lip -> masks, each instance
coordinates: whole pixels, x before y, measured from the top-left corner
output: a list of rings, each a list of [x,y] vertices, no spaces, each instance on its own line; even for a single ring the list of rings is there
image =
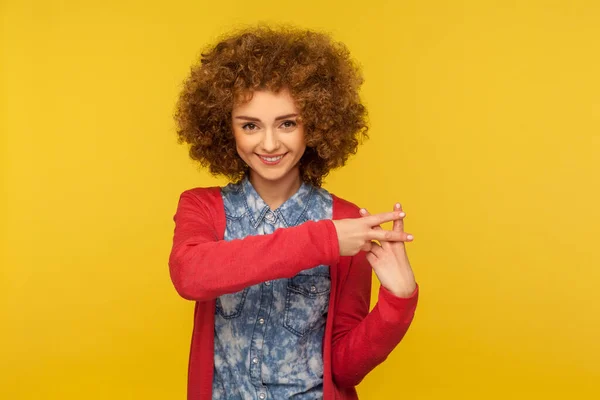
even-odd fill
[[[258,158],[260,159],[262,163],[266,165],[273,166],[279,164],[284,158],[287,153],[282,153],[284,154],[270,155],[265,155],[257,154]],[[271,158],[275,158],[280,157],[278,160],[274,161],[269,161],[264,158],[266,157]]]

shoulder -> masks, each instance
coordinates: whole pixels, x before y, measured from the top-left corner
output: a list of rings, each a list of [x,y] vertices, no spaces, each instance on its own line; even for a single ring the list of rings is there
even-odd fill
[[[331,194],[332,199],[333,203],[333,218],[335,219],[352,218],[356,218],[360,217],[359,207],[355,204],[349,201],[335,195]]]
[[[243,215],[246,209],[245,204],[245,196],[241,183],[230,183],[222,187],[200,187],[187,190],[183,192],[182,197],[190,197],[200,205],[206,207],[212,212],[223,213],[230,216],[238,216]]]
[[[188,189],[181,193],[179,200],[178,210],[184,210],[205,215],[210,215],[214,218],[223,212],[223,201],[221,195],[221,187],[195,187],[197,188]]]
[[[333,198],[332,194],[327,191],[326,189],[317,187],[312,187],[312,189],[310,201],[314,203],[322,205],[323,207],[331,209],[333,205]]]
[[[225,219],[224,205],[221,194],[221,187],[199,187],[190,189],[181,193],[175,216],[175,220],[183,221],[190,218],[194,220],[201,219],[206,222],[210,221],[220,232]]]
[[[325,219],[332,219],[332,203],[333,203],[331,195],[327,190],[310,185],[305,185],[303,189],[311,191],[307,196],[302,196],[303,200],[299,200],[298,209],[303,209],[302,214],[305,214],[304,220],[310,220],[317,221]]]
[[[190,189],[186,190],[181,194],[180,198],[189,198],[194,199],[203,203],[209,203],[217,201],[221,198],[221,187],[197,187]]]

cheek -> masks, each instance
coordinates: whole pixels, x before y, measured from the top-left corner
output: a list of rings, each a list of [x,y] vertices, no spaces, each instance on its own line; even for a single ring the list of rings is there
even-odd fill
[[[299,153],[304,154],[304,153],[306,149],[306,142],[304,137],[303,135],[299,141],[298,145]]]
[[[298,151],[303,153],[306,147],[306,141],[305,134],[303,129],[299,129],[296,133],[298,134],[294,136],[294,138],[293,142],[294,148]]]
[[[251,148],[248,138],[244,135],[237,132],[234,132],[234,138],[236,146],[236,149],[238,153],[245,153],[247,152],[249,148]]]
[[[302,154],[304,153],[306,149],[306,145],[304,140],[302,140],[298,142],[297,149],[298,153]]]

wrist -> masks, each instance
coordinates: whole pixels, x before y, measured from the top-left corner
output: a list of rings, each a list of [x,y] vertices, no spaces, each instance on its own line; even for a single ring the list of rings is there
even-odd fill
[[[400,280],[395,282],[391,286],[390,284],[384,285],[382,284],[386,290],[392,294],[396,297],[402,298],[406,298],[411,297],[415,290],[417,286],[414,276],[406,277],[409,279],[404,280]]]
[[[397,297],[404,299],[411,297],[417,287],[417,285],[415,285],[411,288],[403,288],[397,291],[388,289],[386,288],[390,293]]]

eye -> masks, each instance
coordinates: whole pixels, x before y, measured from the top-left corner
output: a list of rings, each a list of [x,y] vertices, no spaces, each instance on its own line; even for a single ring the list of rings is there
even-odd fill
[[[253,123],[247,123],[242,126],[242,129],[246,131],[253,131],[259,128]]]
[[[285,120],[281,125],[281,127],[285,129],[289,129],[293,128],[297,126],[297,124],[295,121],[291,120]]]

